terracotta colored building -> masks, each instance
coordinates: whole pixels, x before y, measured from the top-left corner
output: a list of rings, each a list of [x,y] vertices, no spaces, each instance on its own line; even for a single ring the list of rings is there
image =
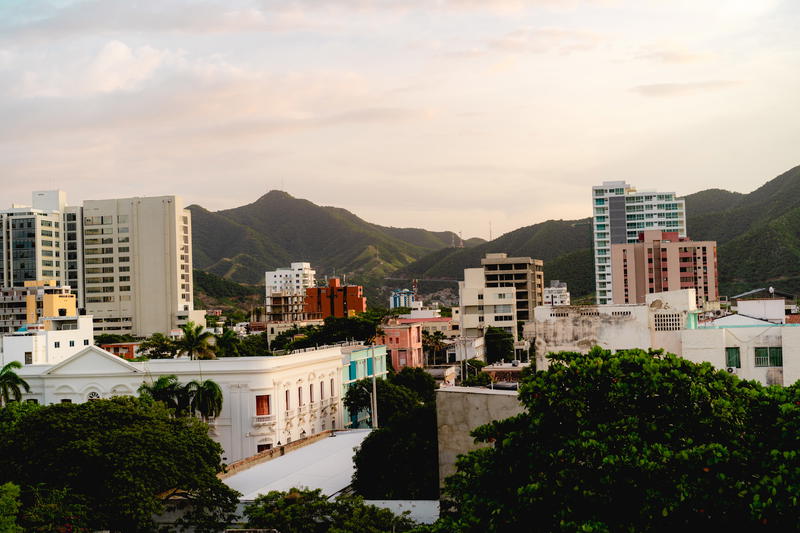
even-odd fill
[[[384,334],[376,339],[376,343],[385,345],[394,370],[398,371],[405,367],[424,367],[422,339],[422,324],[418,323],[406,324],[399,323],[396,320],[382,326]]]
[[[640,233],[638,242],[623,244],[612,244],[611,249],[612,281],[613,304],[638,304],[645,303],[646,294],[695,288],[697,296],[697,304],[700,308],[704,302],[714,302],[719,300],[717,265],[717,245],[715,241],[693,241],[688,238],[679,236],[678,232],[663,232],[659,230],[651,230]]]
[[[363,296],[363,287],[356,285],[341,285],[339,278],[329,278],[327,287],[319,287],[307,288],[304,306],[304,311],[307,316],[317,315],[324,319],[330,316],[339,317],[345,317],[367,311],[366,297]]]

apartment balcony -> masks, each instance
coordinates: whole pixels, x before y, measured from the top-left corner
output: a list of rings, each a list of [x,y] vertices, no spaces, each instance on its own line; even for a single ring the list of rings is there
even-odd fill
[[[252,421],[253,426],[262,426],[275,423],[276,419],[275,415],[258,415],[253,417],[253,423]]]

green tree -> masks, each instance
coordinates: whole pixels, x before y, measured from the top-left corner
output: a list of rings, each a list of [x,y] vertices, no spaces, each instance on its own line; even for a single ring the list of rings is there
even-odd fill
[[[354,458],[356,470],[353,477],[353,487],[358,494],[368,499],[438,499],[439,486],[438,479],[438,456],[436,414],[434,403],[416,406],[391,418],[388,424],[382,425],[380,429],[372,431],[362,443]],[[379,420],[383,416],[379,408]]]
[[[370,533],[410,531],[415,526],[414,522],[402,516],[395,515],[390,511],[365,504],[361,497],[349,495],[342,495],[331,501],[323,495],[319,489],[311,490],[294,488],[286,492],[273,491],[261,496],[245,507],[244,513],[247,518],[247,527],[272,529],[285,533]]]
[[[8,404],[11,401],[20,402],[22,395],[22,389],[27,393],[30,389],[29,384],[14,371],[22,368],[22,364],[18,361],[11,361],[0,368],[0,406]]]
[[[26,414],[7,432],[0,436],[0,469],[7,479],[23,487],[38,487],[48,490],[66,489],[65,504],[85,505],[92,511],[85,517],[90,528],[130,532],[155,531],[153,516],[172,508],[182,507],[185,512],[183,522],[199,531],[219,531],[230,521],[238,499],[236,494],[216,476],[223,469],[220,459],[221,447],[207,436],[207,425],[192,417],[175,418],[161,405],[129,396],[76,404],[59,404],[43,407]]]
[[[0,486],[0,533],[16,533],[24,531],[17,525],[17,518],[21,504],[19,499],[20,493],[20,487],[14,484],[9,482]]]
[[[82,497],[73,495],[65,488],[58,488],[48,489],[40,486],[31,488],[28,492],[26,504],[20,519],[21,524],[26,532],[41,533],[67,532],[74,533],[89,533],[89,519],[91,511]]]
[[[392,384],[406,388],[414,392],[422,403],[430,403],[434,401],[435,397],[435,391],[438,386],[433,376],[421,368],[404,367],[401,371],[389,376],[389,380]]]
[[[190,410],[192,414],[198,413],[204,421],[215,418],[221,414],[223,403],[223,393],[219,385],[215,382],[211,380],[205,380],[201,381],[191,381],[186,387],[191,398],[190,403]]]
[[[269,346],[267,340],[267,332],[261,332],[263,333],[245,336],[241,341],[238,350],[239,355],[245,357],[268,356],[273,354],[269,350]]]
[[[541,531],[571,531],[644,532],[714,530],[746,531],[764,528],[782,532],[800,528],[800,463],[797,450],[800,446],[800,386],[766,388],[714,369],[709,363],[696,364],[670,354],[632,350],[614,353],[595,348],[587,355],[572,353],[551,354],[549,370],[530,373],[519,390],[525,413],[475,429],[476,440],[492,445],[461,457],[457,473],[446,481],[446,492],[455,504],[456,513],[441,520],[438,531],[497,532],[529,530],[533,516]]]
[[[110,344],[128,342],[133,342],[137,339],[131,335],[127,334],[99,334],[94,336],[94,344],[99,346],[105,344]]]
[[[378,420],[381,425],[389,424],[396,415],[408,412],[422,403],[420,398],[411,390],[401,386],[395,385],[383,379],[376,379]],[[351,385],[347,391],[343,403],[350,413],[354,413],[371,410],[372,379],[361,379]]]
[[[173,340],[160,333],[155,333],[147,338],[140,344],[139,352],[142,356],[153,359],[176,358],[179,348]]]
[[[499,328],[489,326],[484,333],[485,350],[487,362],[491,364],[503,360],[507,360],[513,359],[514,353],[514,342],[513,335]]]
[[[430,363],[431,359],[427,359],[429,364],[437,364],[437,356],[444,354],[447,347],[446,339],[442,331],[435,331],[432,335],[426,331],[423,331],[423,336],[422,340],[423,348],[426,354],[427,355],[432,357],[432,363]]]
[[[139,395],[145,398],[149,398],[157,402],[161,402],[177,416],[182,416],[188,414],[191,404],[191,396],[190,389],[180,383],[176,375],[165,375],[159,377],[155,382],[149,383],[144,382],[138,389]]]
[[[210,341],[214,336],[211,332],[205,331],[203,326],[190,321],[181,327],[183,332],[183,336],[175,341],[179,353],[185,354],[191,359],[215,359],[214,348]]]
[[[217,355],[221,357],[239,357],[239,348],[241,344],[241,340],[236,332],[230,329],[224,329],[221,335],[216,335],[215,346]]]

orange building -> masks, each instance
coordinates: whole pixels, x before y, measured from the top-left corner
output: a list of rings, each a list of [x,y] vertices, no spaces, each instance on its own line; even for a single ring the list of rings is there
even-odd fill
[[[319,287],[307,288],[303,311],[308,315],[319,315],[322,319],[332,316],[341,318],[364,312],[367,308],[366,299],[363,295],[363,287],[356,285],[341,285],[339,278],[329,278],[327,287]]]

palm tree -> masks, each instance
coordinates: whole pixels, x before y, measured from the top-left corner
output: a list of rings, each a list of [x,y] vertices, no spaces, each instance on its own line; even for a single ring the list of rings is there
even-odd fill
[[[18,361],[12,361],[0,368],[0,405],[5,405],[11,401],[20,401],[22,395],[21,388],[28,392],[30,391],[30,387],[26,381],[18,376],[15,370],[22,368],[23,364]]]
[[[433,364],[436,365],[436,358],[437,354],[445,350],[447,346],[444,335],[441,331],[436,331],[432,334],[423,331],[423,346],[426,351],[433,355]]]
[[[146,396],[156,401],[162,402],[167,407],[173,410],[176,416],[182,416],[189,412],[191,408],[192,396],[191,388],[187,385],[182,385],[175,375],[166,375],[159,377],[153,384],[143,383],[138,390],[140,396]]]
[[[215,346],[217,353],[220,357],[239,357],[239,348],[241,341],[238,335],[235,331],[225,328],[221,335],[216,335]]]
[[[204,421],[215,418],[221,414],[223,402],[223,394],[219,385],[215,382],[211,380],[198,381],[194,380],[189,383],[186,387],[190,392],[191,397],[190,410],[192,414],[198,413]]]
[[[203,326],[190,321],[182,326],[183,333],[183,337],[175,341],[180,353],[185,353],[192,359],[215,359],[213,346],[209,342],[213,335],[210,331],[205,331]]]

